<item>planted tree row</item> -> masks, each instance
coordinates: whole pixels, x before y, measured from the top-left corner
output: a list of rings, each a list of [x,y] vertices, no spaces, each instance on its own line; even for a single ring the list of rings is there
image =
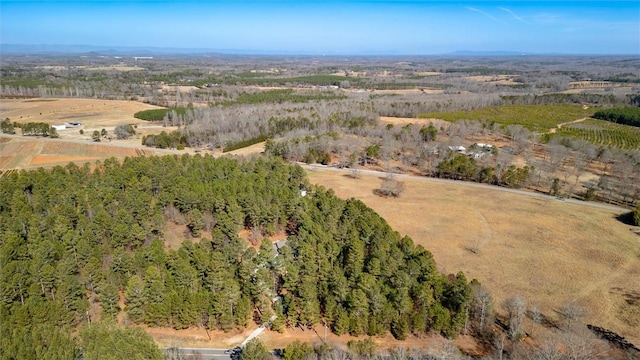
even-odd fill
[[[561,104],[554,104],[552,105],[514,105],[494,106],[468,111],[461,111],[439,112],[420,114],[419,117],[424,118],[437,118],[453,122],[464,120],[475,120],[496,123],[502,125],[521,125],[531,130],[546,131],[551,128],[555,128],[558,124],[586,117],[590,117],[595,110],[589,109],[584,109],[581,105]]]
[[[35,136],[54,137],[58,136],[56,129],[49,124],[40,122],[38,123],[34,122],[24,123],[14,123],[12,127],[9,127],[5,121],[5,125],[3,125],[3,129],[12,130],[16,127],[21,128],[23,136]]]
[[[565,126],[557,130],[555,136],[562,136],[577,139],[585,140],[593,144],[598,145],[621,149],[636,150],[640,150],[640,130],[627,126],[608,126],[600,124],[594,124],[589,123],[585,124],[577,124]]]
[[[223,152],[228,152],[246,147],[266,141],[268,138],[268,136],[263,134],[254,138],[253,138],[235,143],[228,144],[223,148]]]

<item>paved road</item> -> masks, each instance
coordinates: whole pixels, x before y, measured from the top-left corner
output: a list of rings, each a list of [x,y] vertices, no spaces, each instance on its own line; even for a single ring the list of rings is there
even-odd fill
[[[442,183],[461,186],[504,192],[533,197],[548,200],[553,200],[557,198],[549,195],[534,192],[508,188],[472,182],[463,181],[428,177],[394,173],[396,178],[438,183]],[[629,211],[629,209],[613,205],[601,203],[583,201],[572,199],[563,199],[562,201],[567,203],[596,208],[620,213]],[[353,169],[330,167],[316,164],[310,165],[302,163],[297,164],[308,170],[313,171],[318,170],[348,173]],[[388,176],[386,172],[362,169],[359,169],[360,174],[364,174],[380,176]]]
[[[231,360],[230,355],[224,353],[227,349],[198,348],[197,348],[179,348],[180,355],[189,359],[215,360]]]

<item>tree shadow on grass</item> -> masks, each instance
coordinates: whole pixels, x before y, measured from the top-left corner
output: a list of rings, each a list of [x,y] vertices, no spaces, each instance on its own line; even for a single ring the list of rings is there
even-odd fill
[[[628,212],[619,215],[615,217],[617,220],[625,224],[626,225],[635,226],[633,212]]]

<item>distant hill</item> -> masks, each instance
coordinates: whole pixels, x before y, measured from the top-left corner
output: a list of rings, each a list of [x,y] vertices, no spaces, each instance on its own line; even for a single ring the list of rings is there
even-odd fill
[[[37,54],[40,55],[59,55],[78,54],[101,55],[127,55],[140,56],[161,55],[207,53],[214,53],[215,51],[211,49],[197,48],[174,48],[152,47],[135,47],[113,46],[75,45],[62,45],[58,44],[48,45],[7,44],[0,44],[0,53],[4,54],[21,55]]]
[[[76,54],[87,55],[134,56],[173,55],[217,54],[240,55],[285,55],[289,56],[302,55],[318,55],[306,51],[302,52],[258,49],[227,49],[162,47],[142,46],[138,47],[130,46],[102,46],[77,44],[73,45],[53,44],[41,44],[37,45],[21,44],[0,44],[0,53],[7,55],[67,55]],[[461,50],[448,53],[436,54],[429,54],[433,56],[507,56],[542,55],[518,51],[477,51]],[[358,56],[402,56],[411,54],[399,54],[395,52],[375,51],[358,52]],[[352,54],[327,53],[326,55],[336,56],[345,55],[356,56]]]
[[[478,51],[460,50],[462,51],[457,51],[445,54],[445,55],[462,56],[516,56],[531,55],[535,55],[532,53],[513,51]]]

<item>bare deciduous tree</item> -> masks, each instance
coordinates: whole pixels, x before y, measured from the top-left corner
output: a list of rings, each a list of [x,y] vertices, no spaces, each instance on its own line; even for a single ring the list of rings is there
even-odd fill
[[[384,196],[388,196],[399,197],[404,190],[404,182],[398,181],[393,173],[389,172],[382,180],[381,186],[376,192],[380,195]]]
[[[542,322],[543,316],[537,304],[532,304],[528,313],[529,318],[532,320],[531,331],[529,332],[533,333],[535,325],[535,324],[539,324]]]
[[[583,316],[584,312],[583,308],[574,302],[568,302],[562,306],[559,310],[559,314],[560,313],[567,323],[567,328],[571,329],[573,323],[580,319]]]
[[[515,296],[506,300],[504,305],[507,312],[508,325],[509,331],[509,335],[511,339],[517,339],[524,335],[525,335],[523,328],[523,320],[525,315],[526,309],[526,303],[525,299],[519,296]]]

